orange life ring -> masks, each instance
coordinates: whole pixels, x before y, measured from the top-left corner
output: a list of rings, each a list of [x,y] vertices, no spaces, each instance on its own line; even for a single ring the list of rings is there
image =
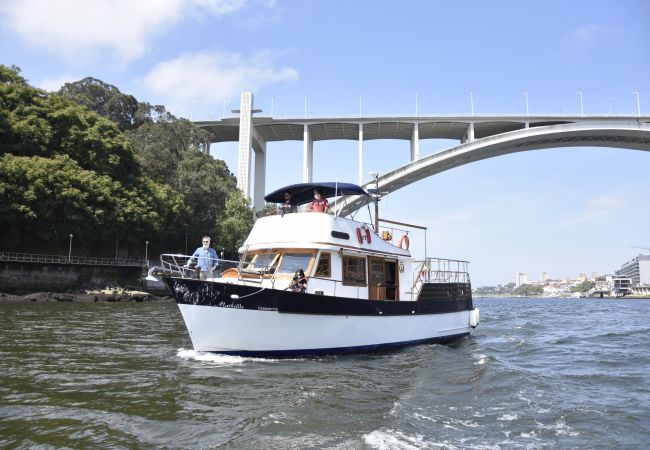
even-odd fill
[[[397,246],[405,250],[408,250],[410,245],[410,243],[409,238],[407,234],[403,234],[398,241]],[[405,243],[405,247],[401,244]]]
[[[363,238],[362,233],[360,228],[358,228],[357,227],[356,232],[358,239],[359,244],[362,244],[363,242]]]

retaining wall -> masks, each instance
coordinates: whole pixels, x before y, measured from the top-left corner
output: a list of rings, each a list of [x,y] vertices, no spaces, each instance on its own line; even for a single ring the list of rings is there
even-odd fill
[[[24,293],[45,291],[52,292],[65,292],[92,289],[104,288],[108,286],[118,286],[131,289],[141,289],[143,285],[143,275],[146,275],[141,267],[117,266],[101,266],[68,264],[0,261],[0,292],[11,293]]]

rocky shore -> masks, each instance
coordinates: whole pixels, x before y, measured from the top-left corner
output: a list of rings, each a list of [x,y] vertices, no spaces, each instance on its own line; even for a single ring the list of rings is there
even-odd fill
[[[24,302],[28,301],[33,302],[173,302],[173,298],[169,296],[159,296],[146,292],[116,288],[112,289],[109,288],[101,290],[94,290],[79,292],[60,293],[50,292],[37,292],[24,295],[20,295],[0,293],[0,302]]]

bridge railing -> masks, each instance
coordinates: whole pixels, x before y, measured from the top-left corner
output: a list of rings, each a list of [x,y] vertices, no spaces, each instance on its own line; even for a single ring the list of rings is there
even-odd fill
[[[49,255],[25,253],[0,252],[0,261],[40,263],[63,264],[83,265],[106,266],[120,266],[143,267],[147,264],[144,259],[114,258],[89,257],[77,256],[53,255]]]

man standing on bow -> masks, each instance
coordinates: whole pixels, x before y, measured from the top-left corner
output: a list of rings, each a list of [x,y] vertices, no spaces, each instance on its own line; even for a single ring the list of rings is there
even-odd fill
[[[196,260],[197,262],[195,270],[199,279],[204,280],[211,278],[220,277],[220,272],[218,269],[220,262],[219,258],[215,249],[210,247],[210,237],[204,236],[202,239],[202,246],[197,249],[187,262],[187,267]]]

